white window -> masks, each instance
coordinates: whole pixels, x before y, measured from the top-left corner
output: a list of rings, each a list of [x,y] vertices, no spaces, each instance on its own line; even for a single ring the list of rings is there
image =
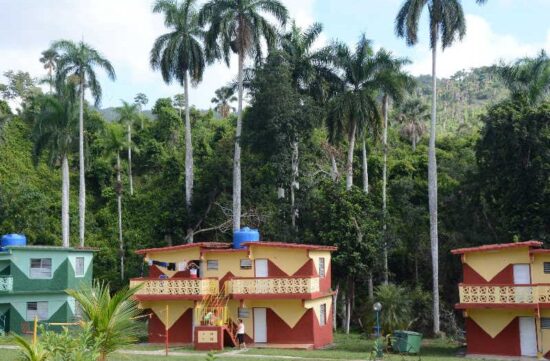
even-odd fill
[[[325,276],[325,259],[326,258],[323,257],[319,258],[319,274],[320,278],[324,278]]]
[[[238,308],[238,318],[249,318],[250,316],[250,309],[246,308]]]
[[[240,262],[240,268],[243,269],[252,269],[252,261],[249,259],[241,259]]]
[[[48,313],[48,302],[46,301],[40,301],[38,302],[27,302],[27,312],[26,317],[27,321],[32,321],[37,317],[39,321],[40,320],[46,320],[49,318]]]
[[[207,263],[207,269],[210,270],[218,270],[218,260],[208,260]]]
[[[52,262],[51,258],[39,258],[35,259],[30,259],[30,278],[52,278]]]
[[[84,275],[84,257],[76,257],[75,264],[75,276],[78,277],[83,277]]]
[[[320,326],[322,326],[326,325],[326,304],[321,304],[320,307],[320,318],[319,323],[320,321]]]

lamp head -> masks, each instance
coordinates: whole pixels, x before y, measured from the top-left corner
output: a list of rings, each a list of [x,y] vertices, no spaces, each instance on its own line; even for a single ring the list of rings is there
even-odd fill
[[[380,312],[382,309],[382,304],[380,302],[376,302],[373,306],[373,310],[376,312]]]

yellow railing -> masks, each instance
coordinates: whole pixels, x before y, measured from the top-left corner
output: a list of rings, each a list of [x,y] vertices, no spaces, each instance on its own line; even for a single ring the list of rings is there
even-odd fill
[[[286,277],[284,278],[267,278],[233,279],[225,283],[226,292],[229,294],[306,294],[319,292],[319,277],[307,278]]]
[[[546,303],[550,303],[550,285],[540,285],[535,284],[531,285],[460,285],[459,290],[460,304],[523,304]]]
[[[144,285],[137,291],[136,295],[209,295],[218,293],[218,281],[215,279],[132,279],[130,282],[130,288],[142,284]]]

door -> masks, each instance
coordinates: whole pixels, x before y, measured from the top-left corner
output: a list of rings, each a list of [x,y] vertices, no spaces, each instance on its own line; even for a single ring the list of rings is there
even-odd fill
[[[256,259],[255,262],[255,277],[268,277],[268,264],[267,259]]]
[[[537,356],[537,343],[536,336],[535,319],[532,317],[519,317],[520,339],[520,347],[522,356]]]
[[[531,283],[530,274],[530,268],[529,264],[514,264],[513,267],[514,280],[514,284],[519,285],[528,285]],[[531,294],[531,287],[527,286],[525,287],[516,287],[515,294],[515,299],[516,303],[532,303]]]
[[[254,331],[253,329],[254,335],[254,343],[267,343],[267,335],[266,308],[254,308]]]

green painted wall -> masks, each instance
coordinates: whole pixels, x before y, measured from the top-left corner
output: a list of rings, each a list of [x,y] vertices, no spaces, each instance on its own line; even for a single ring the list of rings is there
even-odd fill
[[[38,293],[30,295],[22,295],[14,296],[10,304],[9,317],[9,331],[18,333],[22,332],[23,323],[26,323],[31,329],[32,320],[26,320],[27,306],[27,302],[31,302],[48,301],[48,313],[49,319],[40,321],[41,322],[71,322],[73,319],[73,313],[69,307],[70,297],[65,294],[43,294]]]

